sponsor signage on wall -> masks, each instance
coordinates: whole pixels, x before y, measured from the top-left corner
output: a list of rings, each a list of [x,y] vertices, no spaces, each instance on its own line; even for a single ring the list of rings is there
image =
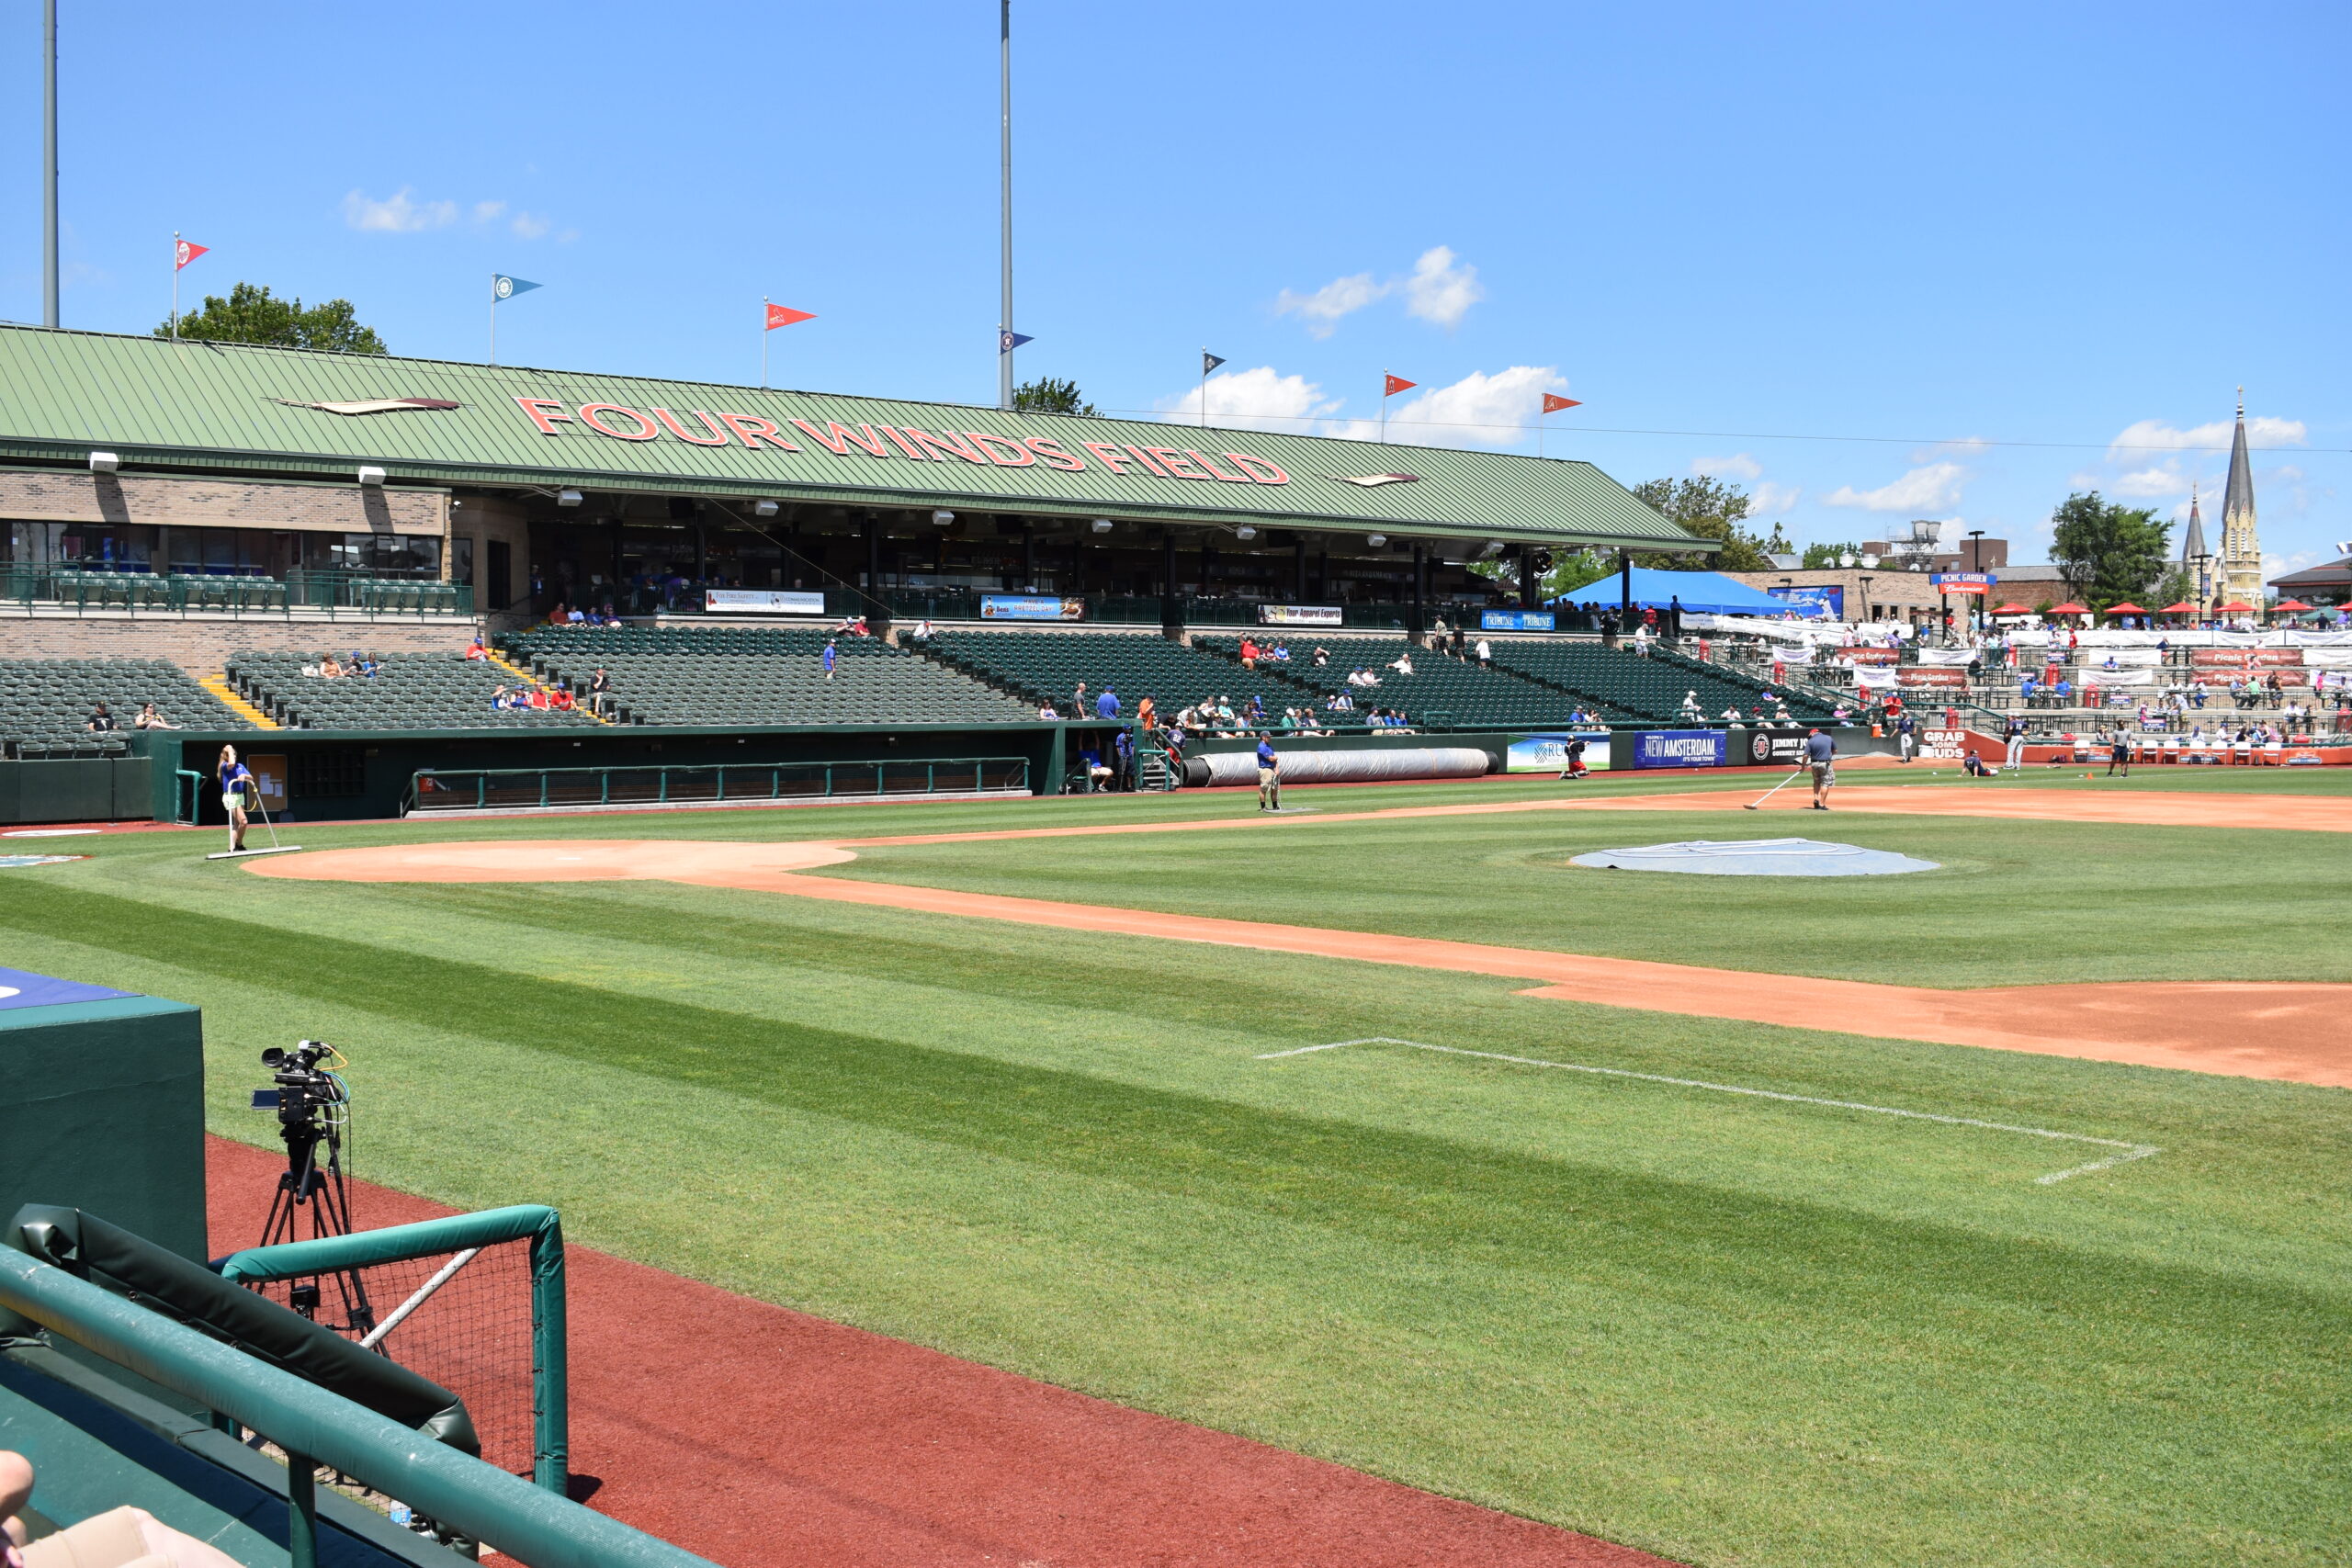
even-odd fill
[[[1807,736],[1803,731],[1776,731],[1758,729],[1747,733],[1743,739],[1736,731],[1732,735],[1736,760],[1753,765],[1796,762],[1804,756]]]
[[[1257,608],[1261,625],[1283,626],[1339,626],[1343,625],[1343,608],[1339,606],[1295,605],[1261,604]]]
[[[1481,629],[1490,631],[1552,631],[1555,629],[1555,613],[1549,611],[1507,610],[1487,609],[1481,612]]]
[[[1079,596],[1015,595],[997,594],[981,596],[979,614],[983,620],[1010,620],[1080,621],[1085,618],[1085,600]]]
[[[1963,759],[1968,750],[1966,730],[1952,728],[1931,728],[1922,732],[1920,756],[1930,760],[1958,761]]]
[[[1277,463],[1250,453],[1076,440],[1058,428],[1054,434],[1014,434],[826,421],[790,417],[782,423],[739,412],[670,409],[517,396],[512,400],[540,434],[556,437],[578,429],[609,440],[636,444],[676,442],[709,449],[740,446],[757,452],[823,450],[835,457],[861,464],[874,461],[936,463],[1106,474],[1116,479],[1142,476],[1201,482],[1260,486],[1285,486],[1292,479]]]
[[[824,594],[820,592],[728,589],[706,589],[706,612],[803,615],[822,615],[825,612]]]
[[[1729,756],[1727,732],[1715,730],[1643,731],[1634,736],[1630,765],[1636,769],[1713,767],[1725,765]]]
[[[1985,595],[1997,583],[1997,578],[1991,573],[1931,573],[1929,581],[1930,586],[1941,594],[1966,594]]]
[[[1843,585],[1782,585],[1767,587],[1766,593],[1797,607],[1835,619],[1843,619]]]
[[[1537,733],[1514,736],[1508,746],[1506,773],[1559,773],[1566,766],[1568,743],[1575,739],[1587,742],[1583,761],[1587,769],[1597,772],[1611,769],[1611,737],[1608,730]]]

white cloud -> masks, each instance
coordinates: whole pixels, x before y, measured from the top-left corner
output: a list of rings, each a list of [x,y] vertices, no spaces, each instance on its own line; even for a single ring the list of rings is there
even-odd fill
[[[512,232],[521,238],[528,240],[540,238],[547,234],[551,227],[550,221],[542,216],[525,211],[516,213],[510,225]]]
[[[1450,329],[1457,327],[1470,307],[1486,297],[1476,279],[1476,267],[1456,264],[1455,254],[1442,244],[1426,251],[1417,261],[1413,273],[1405,284],[1408,313]]]
[[[2134,500],[2157,500],[2188,495],[2191,480],[2176,461],[2162,465],[2127,473],[2113,480],[2110,489],[2116,497]]]
[[[1176,399],[1163,401],[1159,406],[1172,418],[1199,421],[1205,392],[1208,419],[1216,424],[1237,428],[1255,428],[1300,434],[1319,433],[1315,422],[1334,415],[1340,404],[1325,397],[1319,385],[1298,375],[1282,375],[1269,365],[1241,371],[1218,373]]]
[[[477,223],[487,223],[495,220],[503,213],[507,204],[500,200],[486,200],[476,203],[472,209],[472,219]]]
[[[343,206],[347,226],[364,231],[405,232],[444,227],[457,220],[458,204],[448,200],[417,202],[412,187],[403,187],[392,197],[379,201],[369,198],[356,188],[346,195]]]
[[[1298,314],[1311,334],[1320,339],[1329,336],[1339,320],[1379,299],[1390,291],[1392,285],[1376,283],[1369,272],[1339,278],[1310,294],[1299,295],[1285,288],[1275,302],[1275,314]]]
[[[1538,414],[1543,392],[1566,385],[1553,367],[1515,366],[1492,375],[1475,371],[1450,386],[1430,389],[1390,413],[1391,435],[1420,445],[1510,446],[1525,441]]]
[[[2143,420],[2128,426],[2111,442],[2109,456],[2114,461],[2132,460],[2120,455],[2138,449],[2186,450],[2195,448],[2228,449],[2233,440],[2233,422],[2217,421],[2188,429],[2175,428],[2156,420]],[[2245,421],[2249,445],[2256,446],[2275,446],[2304,444],[2308,430],[2302,422],[2257,415]]]
[[[1746,452],[1727,457],[1697,458],[1690,465],[1690,470],[1694,475],[1732,478],[1743,481],[1755,481],[1762,472],[1760,465]]]
[[[1912,468],[1895,480],[1875,490],[1860,491],[1845,485],[1823,499],[1826,505],[1857,507],[1876,512],[1927,512],[1950,506],[1957,502],[1968,471],[1959,463],[1940,462]]]
[[[1750,515],[1758,517],[1771,516],[1790,512],[1803,494],[1801,488],[1765,480],[1756,486],[1750,496]]]

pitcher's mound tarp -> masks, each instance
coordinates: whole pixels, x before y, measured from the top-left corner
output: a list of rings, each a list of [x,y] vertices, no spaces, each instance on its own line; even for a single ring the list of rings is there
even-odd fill
[[[1572,863],[1587,867],[1685,873],[1719,875],[1832,876],[1892,874],[1937,869],[1939,864],[1889,852],[1798,838],[1724,841],[1698,840],[1640,847],[1606,850],[1576,856]]]

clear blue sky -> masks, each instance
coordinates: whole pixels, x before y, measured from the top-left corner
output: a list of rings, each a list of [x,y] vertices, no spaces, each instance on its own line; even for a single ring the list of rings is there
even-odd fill
[[[1512,446],[1547,386],[1584,403],[1553,421],[1546,451],[1588,457],[1625,481],[1710,468],[1747,483],[1798,540],[1873,537],[1917,516],[1987,528],[2041,559],[2050,509],[2075,486],[2182,511],[2191,477],[2217,491],[2235,386],[2246,385],[2267,552],[2300,565],[2352,535],[2346,275],[2352,6],[2127,6],[1095,5],[1016,4],[1016,226],[1021,374],[1071,376],[1106,410],[1190,407],[1203,344],[1228,359],[1211,417],[1344,432],[1375,417],[1384,367],[1434,390],[1394,399],[1392,437]],[[143,332],[166,313],[172,230],[215,248],[185,276],[191,295],[247,278],[309,299],[347,296],[399,354],[481,358],[493,268],[545,285],[501,310],[502,361],[752,381],[763,294],[820,316],[773,336],[777,384],[989,402],[995,396],[997,17],[993,0],[771,7],[243,5],[229,15],[181,5],[62,0],[66,325]],[[39,4],[10,0],[0,73],[0,318],[39,320]]]

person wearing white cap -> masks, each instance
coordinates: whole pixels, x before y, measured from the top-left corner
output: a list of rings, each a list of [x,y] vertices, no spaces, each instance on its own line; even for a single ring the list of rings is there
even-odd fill
[[[1681,704],[1681,716],[1687,722],[1702,722],[1704,716],[1703,711],[1696,697],[1695,689],[1688,689]]]

